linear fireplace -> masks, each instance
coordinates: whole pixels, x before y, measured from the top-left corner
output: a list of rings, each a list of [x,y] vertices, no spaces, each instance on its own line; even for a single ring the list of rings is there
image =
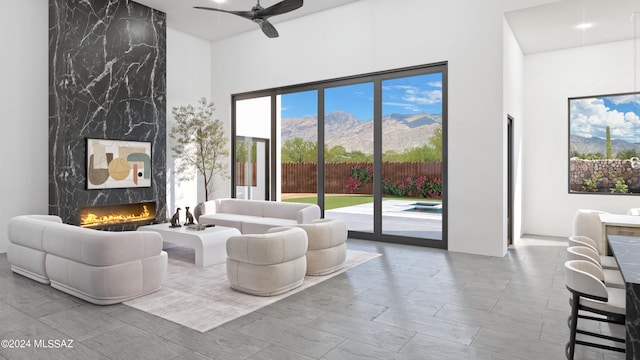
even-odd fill
[[[119,225],[127,225],[139,223],[147,223],[156,219],[156,202],[144,202],[143,203],[123,204],[86,207],[81,208],[80,213],[80,227],[101,228]]]

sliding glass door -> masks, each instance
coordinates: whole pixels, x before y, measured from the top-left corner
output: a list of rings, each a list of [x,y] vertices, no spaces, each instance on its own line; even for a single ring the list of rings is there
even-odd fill
[[[350,232],[350,237],[446,248],[447,191],[446,163],[447,125],[446,101],[447,85],[446,63],[444,63],[262,91],[234,96],[232,130],[234,134],[236,171],[233,190],[236,197],[254,198],[319,204],[324,217],[344,220]],[[260,192],[260,179],[264,179],[264,191]],[[264,158],[262,167],[259,158]],[[253,161],[257,164],[247,167]]]
[[[428,74],[393,78],[382,80],[381,86],[382,108],[381,126],[382,144],[382,167],[381,171],[382,201],[382,233],[386,234],[438,240],[442,240],[442,216],[443,212],[442,195],[442,140],[443,136],[442,71]]]
[[[370,233],[374,232],[373,160],[374,150],[374,86],[372,82],[363,83],[325,88],[324,93],[324,208],[326,217],[341,219],[346,222],[349,230]]]
[[[300,91],[277,95],[277,101],[278,107],[276,124],[279,143],[275,148],[280,149],[279,166],[280,170],[279,181],[279,200],[305,202],[318,204],[318,90],[309,91]]]

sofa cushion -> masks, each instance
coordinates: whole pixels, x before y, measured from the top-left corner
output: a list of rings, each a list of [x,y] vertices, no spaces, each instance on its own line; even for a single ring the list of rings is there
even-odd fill
[[[264,217],[260,218],[254,218],[249,221],[243,221],[241,231],[244,234],[261,234],[266,233],[269,229],[277,227],[290,226],[296,225],[298,223],[294,220],[281,218]]]
[[[228,213],[258,217],[262,217],[264,214],[263,208],[265,201],[261,201],[238,199],[220,199],[216,201],[217,206],[216,213]]]
[[[268,233],[262,234],[249,234],[234,236],[230,237],[227,242],[227,254],[228,258],[247,263],[259,265],[265,265],[276,264],[288,261],[304,256],[307,249],[307,236],[304,230],[296,228],[272,228]]]
[[[47,253],[80,262],[88,265],[99,266],[108,266],[127,262],[159,254],[162,250],[162,238],[160,234],[155,232],[116,232],[102,231],[84,228],[63,224],[54,224],[44,229],[43,247]]]
[[[306,204],[284,202],[280,202],[266,201],[264,204],[264,215],[274,218],[296,219],[299,211],[310,205]]]
[[[62,223],[61,218],[57,216],[39,215],[24,215],[20,216],[17,216],[11,219],[8,224],[8,237],[10,242],[28,247],[34,249],[44,251],[42,241],[44,228],[51,224],[58,224]]]
[[[241,215],[229,213],[216,213],[214,214],[201,215],[199,222],[203,224],[212,224],[220,226],[230,227],[235,228],[241,231],[242,229],[243,222],[247,221],[250,222],[261,218],[254,216]]]

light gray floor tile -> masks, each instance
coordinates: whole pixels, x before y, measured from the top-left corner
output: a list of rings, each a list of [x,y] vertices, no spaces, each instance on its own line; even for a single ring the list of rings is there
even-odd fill
[[[211,358],[205,356],[197,352],[193,351],[189,351],[189,352],[183,354],[173,359],[174,360],[211,360]]]
[[[454,305],[446,304],[436,317],[473,326],[478,326],[484,329],[492,329],[500,331],[507,331],[519,334],[521,336],[529,338],[538,338],[540,332],[542,327],[542,320],[527,323],[516,319],[507,317],[490,312]]]
[[[270,345],[267,341],[263,341],[255,337],[248,336],[228,329],[223,327],[219,327],[205,333],[201,333],[197,331],[186,328],[182,328],[178,330],[161,336],[168,340],[184,347],[195,351],[211,359],[245,359]]]
[[[383,349],[375,346],[358,342],[347,340],[321,358],[324,360],[408,360],[405,356],[400,353]]]
[[[83,306],[80,306],[40,318],[40,320],[51,327],[56,329],[65,334],[76,341],[82,341],[100,334],[103,334],[114,329],[124,326],[126,323],[111,317],[101,312],[97,312],[88,307]]]
[[[530,359],[537,359],[560,360],[565,359],[565,346],[549,343],[530,337],[521,336],[512,332],[508,328],[503,332],[485,328],[482,328],[474,340],[472,346],[501,354],[507,354],[516,357],[522,357]]]
[[[7,336],[20,336],[20,338],[30,337],[51,331],[51,327],[37,319],[33,318],[6,304],[0,307],[0,328],[0,339],[11,339]]]
[[[415,331],[406,330],[402,328],[381,323],[377,326],[372,326],[371,322],[366,320],[356,318],[345,315],[329,313],[324,315],[310,323],[309,327],[328,333],[359,342],[379,347],[387,350],[398,351],[415,335]]]
[[[238,332],[279,346],[290,351],[314,358],[319,358],[331,350],[346,339],[344,337],[317,330],[309,327],[297,326],[293,323],[267,317],[265,317],[237,330]]]
[[[266,348],[247,358],[247,360],[272,360],[276,359],[281,360],[312,360],[313,358],[308,357],[301,354],[290,351],[274,345],[271,345]]]
[[[165,334],[180,329],[181,325],[175,323],[155,316],[151,316],[147,313],[128,307],[124,307],[109,313],[110,316],[117,319],[151,333],[159,335]]]
[[[414,331],[423,335],[429,335],[433,337],[461,343],[469,346],[480,329],[480,326],[473,326],[451,321],[433,316],[423,316],[405,311],[398,311],[390,309],[373,321]]]
[[[412,360],[458,360],[463,359],[486,360],[531,360],[534,358],[520,357],[502,354],[479,348],[425,335],[417,334],[400,352],[401,355]]]
[[[141,358],[147,359],[154,358],[165,358],[172,359],[189,351],[184,347],[138,328],[129,325],[125,325],[96,337],[85,340],[83,344],[111,359],[129,359],[133,360]]]

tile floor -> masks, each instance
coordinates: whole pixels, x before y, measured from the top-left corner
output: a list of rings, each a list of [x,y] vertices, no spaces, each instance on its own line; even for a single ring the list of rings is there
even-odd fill
[[[503,258],[451,253],[441,250],[349,239],[348,246],[353,249],[378,252],[384,255],[336,277],[208,332],[201,333],[123,305],[102,307],[89,304],[11,272],[5,254],[0,254],[0,340],[21,340],[24,348],[0,348],[0,359],[266,359],[323,359],[330,360],[367,359],[496,359],[564,359],[564,345],[568,338],[567,317],[569,313],[568,296],[563,280],[564,242],[557,238],[526,237]],[[625,358],[619,354],[578,346],[576,359],[612,360]],[[619,333],[620,329],[604,328],[600,331]],[[601,325],[585,323],[592,330]]]

